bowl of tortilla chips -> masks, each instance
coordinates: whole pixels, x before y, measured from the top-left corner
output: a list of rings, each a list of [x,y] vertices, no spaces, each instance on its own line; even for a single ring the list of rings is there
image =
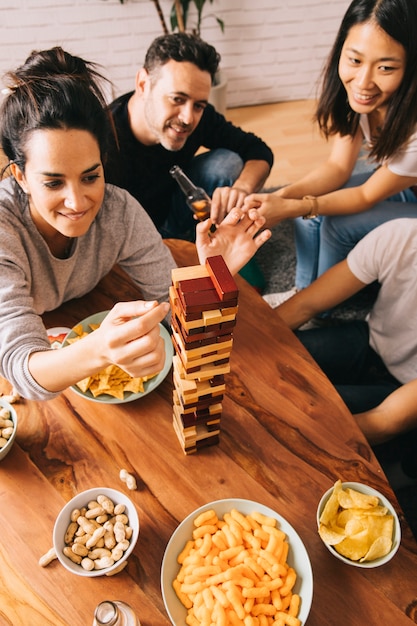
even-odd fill
[[[171,368],[173,355],[173,346],[169,333],[163,325],[159,323],[160,334],[164,340],[166,357],[163,369],[154,375],[145,377],[132,377],[116,365],[111,365],[103,370],[76,383],[70,388],[80,396],[93,401],[113,404],[130,402],[148,394],[161,384]],[[81,339],[86,335],[97,329],[109,311],[104,311],[88,317],[72,328],[65,338],[62,344],[63,347]]]
[[[317,511],[317,522],[319,534],[323,542],[330,552],[344,563],[363,568],[373,568],[383,565],[392,559],[399,547],[401,540],[401,529],[398,517],[392,505],[384,495],[369,486],[355,482],[343,482],[339,479],[321,498]]]

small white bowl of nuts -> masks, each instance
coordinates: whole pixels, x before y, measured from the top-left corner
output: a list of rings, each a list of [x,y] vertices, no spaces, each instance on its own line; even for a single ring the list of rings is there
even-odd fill
[[[124,568],[128,558],[135,546],[139,533],[139,519],[134,503],[123,493],[114,489],[102,487],[90,489],[80,493],[73,498],[63,507],[56,520],[53,532],[53,542],[54,550],[59,561],[66,569],[75,574],[86,577],[92,577],[116,574]]]
[[[0,461],[4,459],[11,449],[16,436],[17,428],[17,413],[10,403],[0,397]]]

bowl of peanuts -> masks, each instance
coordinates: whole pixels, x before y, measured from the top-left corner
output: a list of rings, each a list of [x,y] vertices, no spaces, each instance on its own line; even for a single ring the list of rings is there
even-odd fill
[[[99,487],[80,492],[66,504],[60,512],[56,520],[53,531],[53,544],[55,555],[63,566],[71,572],[80,576],[91,577],[116,574],[126,566],[128,557],[132,552],[139,536],[139,520],[135,505],[124,493],[111,488]]]
[[[208,503],[188,515],[173,533],[164,553],[161,572],[161,589],[166,610],[173,625],[190,623],[196,624],[271,623],[292,626],[301,626],[306,622],[311,606],[313,594],[313,581],[311,564],[305,546],[292,526],[281,516],[271,509],[259,503],[243,499],[225,499]]]
[[[13,445],[16,435],[18,418],[15,410],[10,403],[0,397],[0,461],[4,459],[10,451]]]

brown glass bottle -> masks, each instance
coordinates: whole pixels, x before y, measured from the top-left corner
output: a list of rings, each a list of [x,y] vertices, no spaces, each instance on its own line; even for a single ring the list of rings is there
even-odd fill
[[[177,164],[170,168],[170,174],[177,182],[184,194],[188,205],[200,221],[207,219],[210,215],[211,199],[204,189],[195,185]]]

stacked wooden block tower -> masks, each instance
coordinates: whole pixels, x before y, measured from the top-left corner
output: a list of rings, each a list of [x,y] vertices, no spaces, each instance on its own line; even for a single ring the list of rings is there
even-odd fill
[[[221,255],[207,258],[205,265],[177,268],[172,271],[172,285],[170,291],[170,300],[172,312],[172,336],[175,352],[173,363],[173,420],[174,428],[185,454],[196,452],[199,448],[218,443],[220,432],[220,422],[225,384],[224,375],[230,371],[229,361],[233,343],[233,329],[235,325],[238,306],[238,287]]]

